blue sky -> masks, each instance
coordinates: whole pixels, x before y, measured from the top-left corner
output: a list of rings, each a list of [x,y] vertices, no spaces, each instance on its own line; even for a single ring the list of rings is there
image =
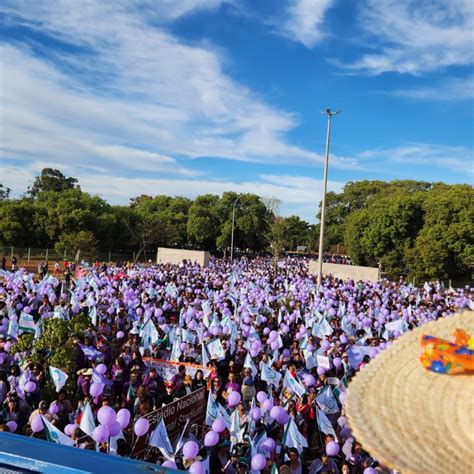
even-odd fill
[[[323,108],[342,109],[342,113],[333,119],[329,189],[339,191],[348,181],[364,179],[415,179],[453,183],[472,183],[473,172],[474,12],[470,0],[152,0],[134,1],[68,0],[16,1],[4,0],[0,5],[1,36],[0,41],[0,179],[18,197],[44,166],[55,167],[79,179],[82,189],[100,195],[112,203],[128,204],[129,198],[142,194],[196,195],[231,190],[281,199],[281,215],[296,214],[313,223],[321,194],[326,126]]]

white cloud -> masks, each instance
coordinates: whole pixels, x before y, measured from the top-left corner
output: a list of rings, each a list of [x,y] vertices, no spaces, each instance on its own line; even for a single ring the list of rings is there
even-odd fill
[[[285,19],[281,24],[279,29],[282,34],[296,42],[300,42],[307,47],[311,48],[322,40],[324,36],[324,18],[327,11],[334,3],[334,0],[291,0],[285,12]]]
[[[432,86],[419,87],[408,89],[399,89],[388,93],[389,94],[418,101],[453,102],[468,100],[472,100],[474,97],[474,75],[469,76],[464,78],[449,78],[443,81],[441,81]]]
[[[242,182],[237,182],[229,180],[213,180],[194,178],[162,179],[119,177],[109,174],[83,172],[76,168],[63,166],[62,170],[66,176],[72,175],[78,179],[82,190],[99,195],[110,203],[117,204],[128,204],[130,198],[145,194],[154,196],[160,194],[193,198],[199,195],[209,193],[221,195],[224,191],[233,191],[239,193],[253,193],[263,197],[274,197],[283,201],[280,211],[282,215],[290,215],[295,214],[314,224],[318,204],[322,195],[322,181],[301,176],[260,175],[253,180]],[[21,168],[15,165],[0,165],[0,172],[3,184],[13,189],[13,196],[16,197],[32,183],[32,175],[39,172],[46,164],[42,162],[33,162]],[[340,192],[345,184],[337,181],[328,181],[328,191]],[[47,163],[52,167],[58,167],[58,163]]]
[[[452,66],[468,66],[474,62],[473,34],[474,26],[474,11],[471,0],[367,0],[358,4],[360,10],[358,20],[358,24],[367,37],[366,46],[372,48],[371,43],[375,44],[376,52],[366,54],[351,64],[343,65],[350,70],[363,71],[375,75],[391,71],[416,75]]]
[[[402,170],[405,175],[413,166],[418,165],[426,166],[427,173],[435,167],[444,169],[445,171],[452,170],[467,174],[466,178],[469,179],[469,175],[474,175],[474,156],[472,150],[462,146],[455,146],[437,145],[421,143],[413,143],[399,147],[368,150],[357,155],[361,162],[368,161],[376,161],[377,166],[380,167],[380,163],[386,163],[390,162],[407,165]],[[423,176],[420,178],[429,180],[428,177]]]
[[[28,160],[32,156],[66,162],[72,159],[84,165],[104,160],[103,167],[118,166],[129,169],[156,171],[157,159],[163,165],[162,157],[190,158],[209,157],[265,163],[292,163],[323,162],[322,155],[289,143],[286,134],[298,125],[294,115],[272,107],[250,90],[235,81],[223,71],[221,55],[210,46],[192,46],[181,41],[158,24],[202,8],[201,2],[146,2],[138,7],[136,2],[107,2],[88,0],[86,9],[81,2],[44,1],[22,3],[4,2],[0,8],[7,12],[9,22],[24,25],[71,45],[64,49],[41,45],[41,56],[35,53],[37,44],[4,43],[0,52],[2,59],[1,93],[2,99],[3,157]],[[182,163],[173,170],[181,174],[190,173]],[[347,163],[335,157],[333,166],[348,167]],[[213,1],[206,6],[216,9],[221,2]],[[126,148],[128,153],[116,153]]]

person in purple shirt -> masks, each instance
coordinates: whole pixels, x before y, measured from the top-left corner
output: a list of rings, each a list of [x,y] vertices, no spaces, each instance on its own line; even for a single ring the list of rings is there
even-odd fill
[[[224,388],[225,391],[229,394],[233,391],[235,391],[240,392],[240,388],[241,388],[240,384],[236,381],[236,378],[234,373],[229,373],[228,380]]]

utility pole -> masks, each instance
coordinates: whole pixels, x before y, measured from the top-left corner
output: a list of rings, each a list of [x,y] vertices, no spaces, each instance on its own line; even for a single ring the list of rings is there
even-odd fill
[[[321,210],[320,225],[319,254],[318,252],[318,278],[317,280],[318,288],[320,288],[322,284],[322,275],[323,253],[324,230],[325,222],[326,193],[327,189],[328,165],[329,153],[330,137],[331,117],[340,113],[342,111],[332,112],[329,107],[321,113],[327,115],[328,122],[327,123],[327,129],[326,148],[323,185],[323,190]]]
[[[231,239],[231,253],[230,258],[232,264],[233,261],[234,239],[235,216],[235,209],[236,205],[239,200],[243,195],[244,194],[240,194],[234,202],[233,205],[232,216],[232,220]]]

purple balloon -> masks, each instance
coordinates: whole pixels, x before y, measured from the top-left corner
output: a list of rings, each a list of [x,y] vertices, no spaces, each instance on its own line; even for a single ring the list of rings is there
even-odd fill
[[[122,430],[122,426],[121,426],[120,422],[116,421],[115,422],[107,426],[109,429],[110,437],[114,437],[118,435]]]
[[[252,419],[252,420],[256,422],[260,420],[262,415],[261,410],[259,407],[255,407],[250,410],[250,415]]]
[[[217,433],[221,433],[225,430],[226,426],[224,421],[220,418],[218,419],[216,419],[212,424],[212,430],[216,432]]]
[[[191,459],[197,456],[197,455],[199,451],[199,447],[197,443],[193,441],[189,441],[184,444],[183,449],[183,454],[186,458]]]
[[[25,385],[24,387],[24,391],[29,393],[34,392],[36,388],[36,384],[32,381],[28,381]]]
[[[102,364],[97,365],[95,369],[95,370],[98,374],[103,375],[107,372],[107,368],[105,364],[101,363]]]
[[[333,360],[333,364],[336,369],[338,369],[341,365],[342,363],[341,358],[337,357],[336,356]]]
[[[263,403],[268,397],[266,393],[262,391],[259,391],[256,396],[259,403]]]
[[[56,415],[59,411],[59,407],[57,403],[53,403],[49,408],[49,412],[54,415],[55,413]]]
[[[374,468],[370,467],[366,467],[368,468],[364,469],[363,474],[377,474],[377,472]]]
[[[348,342],[348,338],[344,335],[341,335],[339,339],[342,344],[346,344]]]
[[[235,391],[233,391],[229,394],[228,399],[228,404],[230,407],[234,407],[238,405],[239,404],[241,400],[241,396],[239,392]]]
[[[89,393],[94,397],[98,397],[103,393],[104,385],[100,383],[92,383],[89,389]]]
[[[274,419],[277,419],[280,412],[281,411],[283,411],[281,407],[277,406],[273,406],[270,411],[270,417]]]
[[[263,470],[265,468],[266,464],[266,459],[264,455],[259,453],[254,455],[251,461],[251,464],[252,470],[259,471]]]
[[[123,331],[118,331],[116,336],[119,340],[124,338],[125,335]]]
[[[129,425],[131,416],[129,410],[125,408],[123,408],[118,411],[116,418],[117,420],[120,424],[122,428],[123,429],[124,429]]]
[[[31,307],[27,306],[26,305],[23,309],[24,312],[28,314],[31,312]]]
[[[104,425],[99,425],[93,430],[92,434],[92,438],[98,443],[107,442],[110,436],[110,433],[108,427]]]
[[[177,466],[175,462],[170,460],[166,460],[162,465],[164,467],[173,469],[177,469]]]
[[[334,441],[330,441],[326,446],[326,452],[328,456],[336,456],[339,452],[340,448],[338,443]]]
[[[265,411],[269,411],[273,408],[273,404],[269,398],[262,403],[262,407]]]
[[[281,410],[276,419],[276,420],[278,424],[283,425],[287,424],[289,420],[289,416],[287,412],[282,409]]]
[[[200,461],[196,461],[190,466],[189,471],[189,473],[194,474],[205,474],[206,472],[206,467],[204,463]]]
[[[326,369],[325,369],[322,367],[317,367],[317,371],[318,375],[324,375],[326,373]]]
[[[275,450],[276,444],[273,438],[267,438],[260,446],[264,449],[269,451],[272,452]]]
[[[17,423],[14,421],[10,421],[6,423],[6,424],[8,428],[11,433],[15,432],[17,429]]]
[[[216,445],[219,441],[219,434],[212,430],[208,432],[207,432],[204,438],[204,445],[207,447],[212,447]]]
[[[327,351],[329,349],[330,345],[329,341],[325,340],[324,339],[321,343],[321,348],[323,351]]]
[[[64,433],[68,436],[71,436],[75,430],[78,426],[77,424],[67,424],[64,429]]]
[[[303,378],[304,382],[304,384],[308,387],[314,386],[316,383],[316,381],[313,375],[309,374],[305,374]]]
[[[116,422],[116,414],[114,410],[109,406],[103,406],[98,410],[97,417],[98,421],[103,425],[109,426]]]
[[[145,418],[139,418],[135,423],[134,427],[134,431],[137,436],[141,436],[145,435],[148,431],[150,426],[149,421]]]
[[[43,430],[44,429],[42,420],[41,415],[37,414],[33,419],[31,423],[31,429],[33,433],[37,433]]]

